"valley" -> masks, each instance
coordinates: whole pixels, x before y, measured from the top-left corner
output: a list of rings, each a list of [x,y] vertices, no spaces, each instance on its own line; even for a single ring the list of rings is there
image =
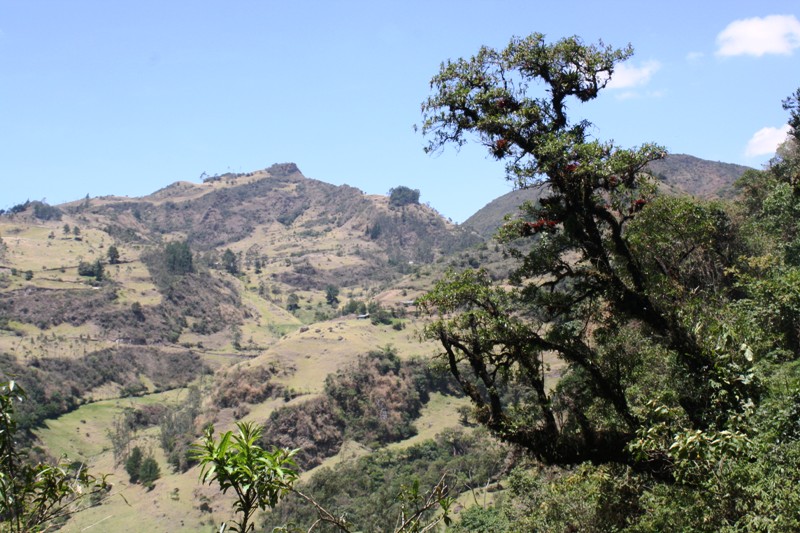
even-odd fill
[[[205,425],[212,423],[219,432],[233,429],[237,420],[264,424],[280,445],[313,451],[301,480],[311,482],[315,473],[350,468],[359,459],[378,452],[392,454],[427,446],[448,432],[469,435],[476,430],[469,403],[434,358],[442,346],[422,337],[428,319],[420,314],[417,302],[447,270],[483,266],[502,278],[508,270],[504,249],[490,239],[505,215],[532,195],[520,190],[492,203],[461,226],[448,223],[432,209],[414,202],[398,206],[382,196],[369,196],[347,186],[338,187],[305,178],[294,164],[282,164],[246,174],[217,176],[200,183],[178,182],[143,198],[102,197],[34,209],[37,204],[20,205],[0,217],[3,248],[0,263],[0,353],[4,354],[3,374],[18,379],[29,395],[20,408],[20,423],[50,457],[65,456],[111,476],[112,490],[102,505],[79,512],[63,525],[63,531],[211,531],[228,518],[233,498],[198,482],[198,469],[184,456]],[[370,402],[399,402],[400,432],[360,428],[340,407],[330,410],[334,383],[365,367],[371,357],[396,357],[397,379],[406,371],[422,372],[431,383],[413,393],[413,409],[391,392]],[[150,488],[129,482],[124,459],[135,446],[157,461],[161,475]],[[503,490],[485,493],[504,473],[498,466],[482,484],[461,494],[458,509],[477,501],[476,490],[492,502]],[[547,361],[549,390],[554,388],[566,364],[553,356]],[[193,413],[165,448],[164,434],[191,404]],[[286,416],[311,418],[291,431],[280,429]],[[680,190],[668,167],[659,179]],[[492,440],[499,457],[512,452]],[[369,386],[380,389],[391,372]]]
[[[104,505],[78,514],[63,529],[105,528],[196,531],[221,521],[232,500],[197,484],[197,468],[174,472],[161,445],[158,412],[134,430],[124,448],[139,447],[157,459],[162,474],[152,490],[127,482],[123,457],[115,457],[110,432],[129,413],[182,405],[191,385],[206,397],[189,432],[196,436],[204,424],[211,423],[224,432],[240,419],[264,423],[277,408],[299,405],[321,395],[326,377],[380,346],[391,346],[404,358],[429,358],[436,346],[420,342],[413,300],[427,289],[445,254],[479,241],[422,205],[390,207],[386,197],[366,197],[357,190],[304,179],[294,165],[275,165],[269,169],[240,176],[222,176],[197,185],[182,181],[142,199],[110,197],[84,200],[56,207],[58,215],[48,221],[36,217],[32,208],[0,218],[0,231],[5,247],[0,262],[2,280],[0,350],[8,358],[2,372],[18,379],[29,395],[22,419],[49,455],[84,462],[93,470],[111,474],[112,495]],[[465,401],[440,398],[420,414],[421,433],[402,442],[413,443],[459,423],[454,409]],[[185,242],[192,251],[192,269],[177,273],[164,264],[165,245]],[[342,314],[339,308],[349,301],[367,305],[383,322],[356,318],[357,312]],[[351,441],[322,464],[333,464],[364,446]],[[102,264],[102,275],[80,275],[85,264]],[[327,287],[334,287],[339,296],[333,305],[325,299]],[[120,257],[112,265],[108,251],[112,245]]]

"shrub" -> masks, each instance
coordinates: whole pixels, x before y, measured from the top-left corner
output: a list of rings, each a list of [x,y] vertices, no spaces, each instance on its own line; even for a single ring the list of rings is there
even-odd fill
[[[119,263],[120,257],[119,250],[115,245],[111,245],[107,250],[107,254],[110,264],[114,265]]]
[[[138,446],[133,448],[129,456],[125,462],[125,469],[128,474],[131,483],[138,483],[139,479],[140,471],[142,464],[142,454],[141,450]]]
[[[139,483],[148,488],[152,488],[154,481],[160,477],[160,469],[155,459],[151,455],[145,456],[138,446],[133,448],[129,456],[125,462],[125,469],[129,476],[131,483]]]
[[[140,483],[147,488],[152,488],[155,482],[160,476],[160,468],[157,462],[152,456],[148,456],[142,461],[138,475]]]
[[[104,271],[104,267],[99,259],[91,263],[83,261],[81,261],[78,266],[78,275],[85,277],[94,277],[98,281],[103,280]]]
[[[389,199],[390,205],[397,207],[414,204],[419,204],[420,192],[418,189],[411,189],[405,186],[399,186],[389,190]]]
[[[35,201],[30,203],[33,207],[33,213],[35,218],[42,220],[61,220],[62,212],[58,208],[39,201]]]

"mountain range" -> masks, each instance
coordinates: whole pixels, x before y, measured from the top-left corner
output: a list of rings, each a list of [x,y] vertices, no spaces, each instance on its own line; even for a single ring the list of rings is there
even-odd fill
[[[115,502],[79,514],[71,524],[74,532],[112,514],[115,529],[159,530],[161,520],[193,530],[202,527],[206,507],[223,513],[230,499],[196,486],[197,474],[158,441],[164,434],[164,412],[180,413],[192,386],[203,390],[202,407],[184,430],[189,436],[211,421],[221,429],[230,428],[234,420],[247,419],[262,423],[283,409],[323,400],[329,377],[377,347],[392,347],[403,360],[431,357],[437,347],[417,341],[422,322],[413,303],[446,269],[498,262],[501,254],[488,244],[492,234],[523,201],[538,199],[541,189],[522,189],[493,200],[459,226],[448,222],[432,208],[413,201],[398,203],[383,195],[368,195],[355,188],[306,178],[292,162],[252,172],[208,177],[200,183],[177,182],[142,198],[96,197],[54,206],[36,202],[21,204],[0,215],[0,370],[7,376],[18,376],[30,398],[20,409],[21,423],[51,456],[65,454],[118,477],[128,505]],[[734,193],[734,182],[747,168],[675,154],[649,167],[665,192],[724,198]],[[152,451],[165,475],[151,493],[128,483],[112,437],[126,411],[143,419],[131,441]],[[415,422],[417,434],[393,445],[408,446],[459,422],[464,399],[433,395]],[[341,435],[334,446],[319,452],[308,465],[328,464],[370,451],[360,442],[341,442]],[[315,448],[314,427],[294,440],[295,445]],[[162,501],[143,513],[136,502]]]

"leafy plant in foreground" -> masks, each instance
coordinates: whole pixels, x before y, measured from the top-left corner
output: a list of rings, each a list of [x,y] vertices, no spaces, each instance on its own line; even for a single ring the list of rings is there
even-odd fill
[[[234,510],[242,516],[234,522],[233,531],[244,533],[256,530],[252,518],[256,511],[275,507],[282,498],[290,492],[294,493],[314,508],[318,518],[307,531],[313,530],[321,523],[325,523],[344,533],[354,532],[344,515],[336,516],[294,486],[299,476],[293,457],[297,451],[278,448],[266,450],[257,445],[263,428],[250,422],[238,422],[236,434],[230,431],[221,435],[219,441],[215,441],[213,425],[208,427],[201,442],[195,446],[195,455],[201,466],[201,483],[217,483],[224,494],[232,488],[236,495]],[[447,496],[448,489],[443,475],[437,484],[427,492],[422,492],[417,482],[405,488],[398,497],[401,502],[401,512],[394,533],[421,533],[432,530],[441,520],[449,524],[449,508],[454,501]],[[427,519],[427,511],[439,506],[444,512],[432,519]],[[294,532],[299,530],[291,526],[285,526],[275,531]],[[227,524],[223,524],[219,532],[226,530]]]
[[[216,482],[224,493],[232,489],[236,495],[235,511],[241,515],[238,521],[234,522],[233,531],[244,533],[255,530],[251,519],[256,511],[274,507],[282,496],[289,492],[298,475],[293,458],[295,452],[283,449],[263,450],[257,443],[261,435],[261,428],[253,423],[241,422],[237,424],[237,433],[229,432],[222,434],[219,441],[214,440],[214,426],[208,427],[200,444],[196,445],[196,456],[201,466],[200,482],[211,484]],[[223,524],[221,531],[226,528]]]
[[[81,465],[76,466],[63,460],[55,465],[41,463],[31,464],[15,439],[17,425],[14,416],[14,402],[23,400],[26,393],[12,380],[0,383],[0,531],[20,532],[39,530],[59,519],[64,519],[76,511],[79,500],[88,499],[95,502],[106,495],[110,487],[105,476],[97,477],[91,474]]]

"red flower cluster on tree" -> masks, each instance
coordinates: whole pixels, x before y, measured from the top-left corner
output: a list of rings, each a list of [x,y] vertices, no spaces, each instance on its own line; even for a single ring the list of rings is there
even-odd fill
[[[545,218],[541,218],[535,222],[524,222],[521,228],[521,234],[524,236],[529,236],[544,230],[553,230],[558,223],[558,221]]]
[[[571,173],[576,171],[578,168],[578,164],[576,163],[571,163],[567,165],[566,165],[565,169],[569,172]]]
[[[631,208],[631,212],[637,212],[641,210],[648,202],[647,200],[641,198],[634,201]]]
[[[511,144],[508,139],[501,138],[494,143],[493,151],[493,155],[499,159],[505,156],[506,153]]]

